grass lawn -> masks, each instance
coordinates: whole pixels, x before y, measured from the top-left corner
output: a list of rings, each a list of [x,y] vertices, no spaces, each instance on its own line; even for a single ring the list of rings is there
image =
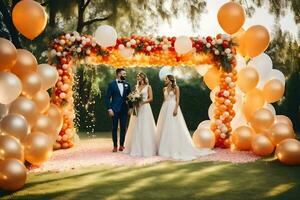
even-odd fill
[[[0,195],[1,199],[25,199],[32,200],[37,199],[41,200],[54,199],[59,199],[63,200],[72,199],[85,199],[83,200],[95,199],[99,200],[106,199],[141,199],[145,200],[152,199],[158,200],[163,199],[179,199],[186,200],[191,199],[214,200],[229,200],[242,199],[246,200],[259,199],[276,199],[281,200],[294,199],[292,200],[300,199],[300,166],[285,166],[271,159],[262,159],[255,162],[239,165],[228,163],[198,162],[173,162],[169,161],[150,166],[138,167],[123,167],[97,166],[80,169],[67,172],[30,174],[24,188],[17,192],[11,193],[0,191]]]

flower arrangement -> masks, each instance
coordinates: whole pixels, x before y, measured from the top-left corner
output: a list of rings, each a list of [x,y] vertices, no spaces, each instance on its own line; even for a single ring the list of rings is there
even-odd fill
[[[138,108],[143,101],[143,97],[141,93],[140,93],[137,89],[133,91],[127,96],[127,100],[129,104],[133,106],[133,115],[137,116],[138,114]]]

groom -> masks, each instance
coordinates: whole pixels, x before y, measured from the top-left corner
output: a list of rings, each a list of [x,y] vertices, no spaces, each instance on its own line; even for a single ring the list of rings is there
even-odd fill
[[[106,96],[105,99],[105,103],[108,110],[108,114],[112,119],[112,138],[114,147],[112,151],[117,153],[118,141],[118,133],[117,135],[118,125],[120,121],[120,136],[119,145],[120,143],[119,151],[123,151],[124,149],[124,144],[126,131],[126,127],[129,110],[129,107],[126,101],[127,96],[128,96],[131,91],[129,83],[125,81],[126,77],[126,73],[125,69],[119,67],[116,71],[116,79],[109,83]]]

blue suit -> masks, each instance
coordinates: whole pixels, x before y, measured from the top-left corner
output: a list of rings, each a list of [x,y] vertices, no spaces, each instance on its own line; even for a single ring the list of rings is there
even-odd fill
[[[107,109],[112,109],[114,113],[113,121],[112,126],[112,136],[114,147],[117,147],[117,141],[118,139],[117,134],[118,124],[120,121],[120,146],[124,146],[125,137],[126,131],[126,127],[128,115],[128,105],[126,101],[127,97],[131,91],[130,85],[129,83],[125,81],[121,84],[123,84],[124,91],[123,89],[123,95],[121,95],[116,79],[115,81],[110,82],[108,86],[107,93],[105,97],[105,102]]]

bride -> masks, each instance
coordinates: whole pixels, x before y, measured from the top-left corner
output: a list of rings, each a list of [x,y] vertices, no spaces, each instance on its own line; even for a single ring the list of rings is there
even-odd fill
[[[157,130],[158,136],[160,141],[158,154],[161,156],[168,157],[178,160],[191,160],[195,159],[200,156],[203,156],[214,153],[214,151],[207,149],[197,149],[194,145],[187,127],[182,113],[179,105],[180,93],[179,87],[176,84],[175,79],[173,75],[167,75],[165,82],[166,87],[163,90],[164,98],[164,102],[160,111],[157,126]]]
[[[149,157],[157,154],[156,135],[155,137],[156,132],[156,128],[155,123],[150,104],[153,100],[153,96],[152,89],[147,78],[146,74],[142,73],[137,73],[137,82],[136,89],[142,94],[143,100],[142,104],[139,106],[137,116],[131,114],[131,116],[125,140],[125,152],[133,156]]]

